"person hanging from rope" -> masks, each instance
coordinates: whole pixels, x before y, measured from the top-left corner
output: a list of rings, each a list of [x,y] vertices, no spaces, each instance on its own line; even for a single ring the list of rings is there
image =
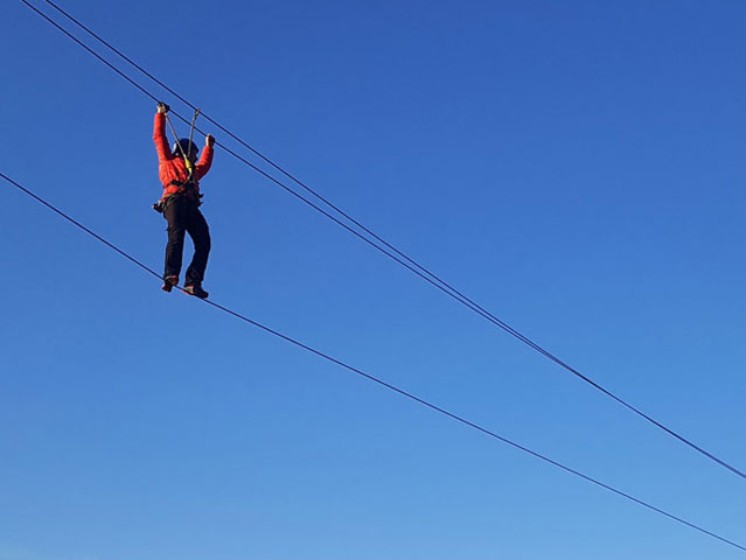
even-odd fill
[[[162,197],[154,207],[162,213],[168,224],[168,239],[165,254],[165,263],[162,290],[169,292],[178,285],[181,268],[185,233],[188,233],[194,244],[194,255],[186,273],[184,291],[203,300],[209,296],[202,286],[211,245],[208,223],[199,209],[202,195],[199,188],[199,182],[210,169],[213,159],[215,139],[210,133],[206,136],[204,149],[198,162],[197,157],[199,150],[191,138],[177,140],[170,150],[165,129],[168,118],[169,106],[162,102],[157,104],[157,111],[155,115],[153,137],[159,161],[159,175],[163,188]]]

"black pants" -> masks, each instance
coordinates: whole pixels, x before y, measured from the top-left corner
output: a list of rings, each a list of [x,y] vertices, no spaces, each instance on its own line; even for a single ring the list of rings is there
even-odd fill
[[[186,274],[185,285],[201,285],[203,280],[211,245],[209,230],[206,220],[198,208],[199,204],[195,198],[186,195],[176,194],[168,198],[163,214],[168,223],[168,242],[166,247],[164,276],[179,276],[181,269],[185,233],[188,233],[193,242],[195,252]]]

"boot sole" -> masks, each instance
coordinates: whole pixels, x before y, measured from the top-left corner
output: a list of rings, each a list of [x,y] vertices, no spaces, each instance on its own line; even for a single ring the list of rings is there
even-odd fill
[[[164,282],[161,288],[164,292],[166,292],[170,293],[175,286],[177,285],[178,281],[178,280],[174,282],[169,280],[164,280]]]

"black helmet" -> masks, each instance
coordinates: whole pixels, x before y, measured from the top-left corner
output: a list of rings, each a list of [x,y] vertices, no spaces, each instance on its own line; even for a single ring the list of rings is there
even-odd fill
[[[185,155],[191,160],[196,159],[197,154],[199,150],[195,143],[187,139],[179,139],[174,145],[172,150],[174,156],[182,157]]]

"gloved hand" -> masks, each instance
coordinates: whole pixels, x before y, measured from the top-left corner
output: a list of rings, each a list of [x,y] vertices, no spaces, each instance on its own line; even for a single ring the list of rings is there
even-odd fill
[[[165,114],[169,112],[170,108],[168,105],[162,102],[159,102],[157,106],[157,112],[163,114]]]
[[[210,147],[214,146],[215,142],[215,138],[210,134],[207,134],[205,140],[205,145]]]

